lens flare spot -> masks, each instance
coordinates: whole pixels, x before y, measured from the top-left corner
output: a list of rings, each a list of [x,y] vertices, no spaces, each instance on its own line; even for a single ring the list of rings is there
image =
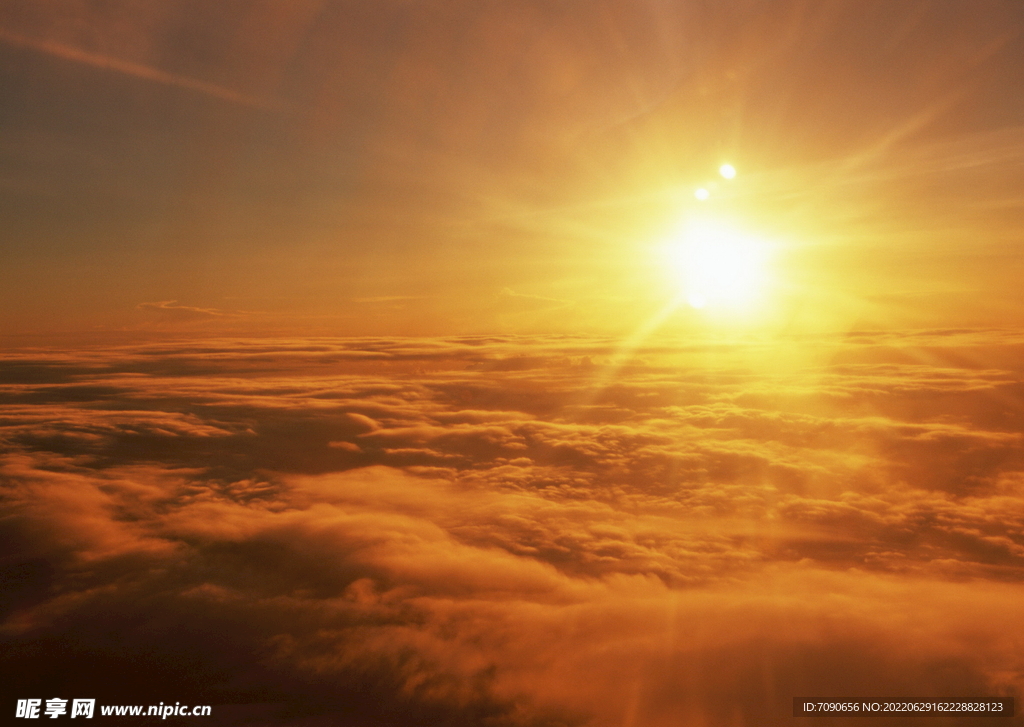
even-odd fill
[[[732,180],[731,179],[735,178],[737,172],[735,168],[730,164],[723,164],[719,169],[719,173],[723,178]]]
[[[695,198],[701,201],[706,201],[710,196],[710,192],[705,188],[698,188],[694,193]]]

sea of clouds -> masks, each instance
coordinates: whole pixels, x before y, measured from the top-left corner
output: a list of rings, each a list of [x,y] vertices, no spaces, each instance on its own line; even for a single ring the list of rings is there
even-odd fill
[[[0,359],[0,562],[5,710],[18,698],[97,698],[101,703],[211,703],[218,724],[571,726],[791,725],[793,699],[1018,697],[1024,680],[1024,336],[1014,332],[945,330],[744,342],[648,341],[625,352],[615,341],[570,337],[383,338],[292,340],[228,339],[10,350]]]

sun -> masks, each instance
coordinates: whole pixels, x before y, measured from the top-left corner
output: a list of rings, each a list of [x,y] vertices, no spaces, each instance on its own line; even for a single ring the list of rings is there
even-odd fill
[[[769,247],[766,242],[717,220],[697,218],[688,220],[681,226],[668,245],[668,252],[673,270],[682,289],[682,296],[691,307],[698,309],[742,311],[752,309],[763,297],[769,279],[768,264]]]

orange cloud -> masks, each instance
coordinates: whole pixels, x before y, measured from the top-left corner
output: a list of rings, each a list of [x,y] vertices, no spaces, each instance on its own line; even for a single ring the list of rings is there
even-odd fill
[[[21,350],[0,359],[1,531],[6,543],[2,632],[9,645],[3,664],[15,688],[102,693],[112,674],[139,696],[171,689],[197,703],[232,704],[239,723],[306,724],[299,708],[327,723],[346,713],[353,724],[482,723],[501,725],[790,724],[792,698],[1020,696],[1021,640],[1016,626],[1024,561],[1024,463],[1019,455],[1020,369],[1003,365],[1013,344],[994,334],[978,364],[828,364],[772,375],[735,368],[736,350],[719,359],[652,346],[608,383],[601,372],[572,361],[609,355],[601,341],[363,339],[191,341],[70,351]],[[832,342],[846,359],[879,355],[876,342]],[[104,664],[104,670],[53,671],[68,655]],[[554,363],[533,368],[488,365],[529,355]]]

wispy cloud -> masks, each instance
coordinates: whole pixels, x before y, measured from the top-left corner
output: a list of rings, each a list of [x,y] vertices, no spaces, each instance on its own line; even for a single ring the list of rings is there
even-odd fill
[[[172,321],[192,321],[238,317],[240,313],[222,311],[217,309],[203,308],[181,305],[175,300],[166,301],[141,303],[137,305],[137,309],[146,312],[156,314],[163,320]]]
[[[356,303],[367,304],[392,303],[420,299],[415,296],[374,296],[376,297],[353,298],[352,302]]]
[[[274,108],[274,104],[266,99],[255,98],[221,86],[198,79],[167,72],[151,66],[137,63],[106,54],[96,53],[48,39],[37,39],[0,29],[0,42],[18,47],[25,48],[73,62],[158,83],[196,92],[228,102],[264,109]]]

